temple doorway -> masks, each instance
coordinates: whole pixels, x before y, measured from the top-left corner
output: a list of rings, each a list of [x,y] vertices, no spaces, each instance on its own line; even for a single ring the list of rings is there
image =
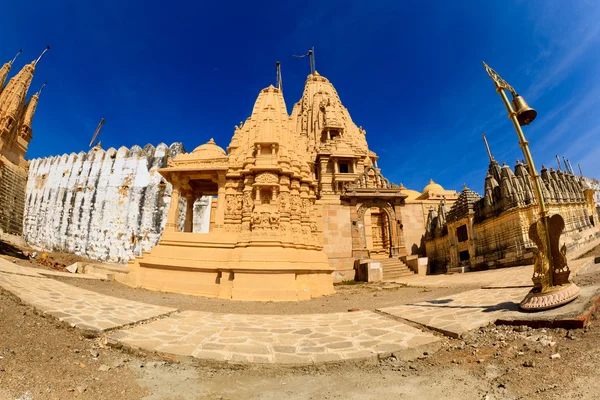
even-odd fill
[[[380,207],[373,207],[365,212],[364,220],[365,222],[365,236],[367,249],[370,255],[370,258],[388,258],[391,254],[391,239],[392,235],[389,217]]]
[[[361,204],[358,208],[357,212],[356,229],[352,231],[355,236],[353,254],[359,257],[380,259],[384,258],[397,257],[399,249],[397,225],[396,214],[390,203],[384,201],[372,200]]]

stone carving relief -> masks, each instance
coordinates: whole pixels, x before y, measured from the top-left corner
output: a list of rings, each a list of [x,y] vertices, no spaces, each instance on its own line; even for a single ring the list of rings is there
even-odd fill
[[[258,174],[256,177],[255,182],[259,184],[277,185],[279,183],[279,179],[277,175],[273,173],[269,172],[265,172]]]

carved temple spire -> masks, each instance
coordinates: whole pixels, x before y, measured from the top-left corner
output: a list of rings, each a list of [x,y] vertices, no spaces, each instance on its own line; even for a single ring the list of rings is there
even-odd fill
[[[24,106],[27,93],[32,80],[35,67],[34,61],[24,66],[18,74],[11,78],[0,95],[0,133],[4,133],[8,130],[12,130],[17,122]]]
[[[40,89],[30,99],[25,107],[23,118],[20,130],[20,136],[29,142],[32,136],[32,123],[35,111],[39,102],[39,98],[43,90],[47,83],[45,81]]]
[[[12,60],[4,64],[0,69],[0,92],[1,92],[4,86],[4,84],[14,62],[19,55],[22,51],[23,50],[19,50],[19,51]]]

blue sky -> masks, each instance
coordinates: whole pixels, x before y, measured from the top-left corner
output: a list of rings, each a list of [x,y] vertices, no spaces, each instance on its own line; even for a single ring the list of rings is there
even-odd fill
[[[481,193],[488,162],[480,134],[486,133],[496,159],[514,165],[515,158],[522,156],[515,133],[491,81],[480,63],[483,59],[495,69],[538,111],[538,119],[525,129],[536,163],[554,166],[557,153],[582,166],[585,175],[600,177],[600,79],[596,76],[600,66],[600,2],[594,1],[377,1],[221,1],[173,2],[108,0],[99,2],[73,1],[37,1],[4,3],[0,28],[0,61],[9,61],[19,49],[24,49],[14,68],[34,59],[48,43],[53,47],[38,67],[30,93],[48,80],[34,120],[34,137],[28,152],[30,158],[87,150],[89,141],[101,117],[107,120],[100,137],[104,148],[182,141],[189,151],[213,136],[219,145],[227,147],[235,125],[248,117],[259,90],[275,82],[274,61],[282,62],[284,92],[288,109],[300,98],[308,70],[308,61],[291,58],[315,45],[317,70],[332,81],[356,124],[365,127],[370,148],[380,155],[379,165],[386,178],[420,191],[432,178],[448,189],[461,190],[463,182]]]

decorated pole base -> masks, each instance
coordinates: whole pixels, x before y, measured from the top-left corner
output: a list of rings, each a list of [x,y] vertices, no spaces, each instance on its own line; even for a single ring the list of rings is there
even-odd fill
[[[580,293],[580,288],[573,283],[552,287],[544,292],[536,292],[530,291],[522,301],[520,304],[520,309],[527,311],[541,311],[559,307],[576,299]]]

